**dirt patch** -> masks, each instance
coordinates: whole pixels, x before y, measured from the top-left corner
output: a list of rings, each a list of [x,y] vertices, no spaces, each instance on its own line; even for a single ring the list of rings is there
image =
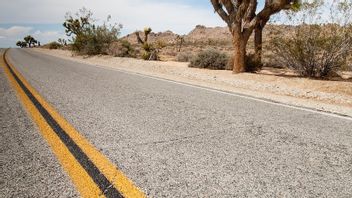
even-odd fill
[[[268,99],[288,104],[302,106],[352,116],[352,82],[315,80],[311,79],[296,77],[293,71],[281,69],[266,68],[258,74],[246,73],[233,75],[231,71],[210,70],[193,68],[189,68],[187,63],[174,62],[170,61],[166,62],[146,61],[129,58],[122,58],[107,56],[95,56],[91,57],[73,56],[70,51],[59,50],[33,49],[34,50],[43,53],[59,57],[89,64],[106,67],[163,78],[222,90],[244,94],[256,97]]]

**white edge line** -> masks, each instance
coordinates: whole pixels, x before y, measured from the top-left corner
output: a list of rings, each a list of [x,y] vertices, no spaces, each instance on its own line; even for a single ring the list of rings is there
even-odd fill
[[[334,113],[330,112],[326,112],[322,110],[313,109],[306,107],[302,107],[283,103],[274,101],[270,101],[269,99],[259,98],[254,97],[243,94],[233,92],[229,92],[216,89],[212,88],[205,87],[197,85],[193,85],[188,83],[181,82],[168,79],[139,73],[110,67],[91,64],[87,64],[96,67],[119,72],[128,74],[133,75],[141,76],[142,77],[171,83],[185,86],[199,89],[223,94],[242,98],[251,100],[265,103],[294,109],[308,112],[315,113],[328,116],[345,119],[351,121],[352,121],[352,117],[351,117],[347,115],[341,115]]]

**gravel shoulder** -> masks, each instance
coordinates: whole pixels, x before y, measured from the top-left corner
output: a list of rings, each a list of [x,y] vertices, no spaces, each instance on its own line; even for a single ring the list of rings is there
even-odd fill
[[[193,68],[188,68],[187,63],[174,62],[170,61],[166,62],[146,61],[129,58],[123,58],[107,56],[94,56],[89,58],[81,56],[73,56],[70,51],[41,49],[32,49],[33,50],[49,55],[71,60],[82,63],[105,67],[167,79],[226,91],[233,92],[270,100],[291,105],[299,106],[316,109],[318,110],[352,116],[352,82],[314,80],[310,79],[295,77],[288,77],[277,75],[273,75],[272,71],[266,70],[259,74],[244,73],[235,75],[230,71],[209,70]]]

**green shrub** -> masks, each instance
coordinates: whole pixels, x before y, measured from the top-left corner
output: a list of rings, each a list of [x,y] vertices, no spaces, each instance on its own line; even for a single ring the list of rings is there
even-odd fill
[[[109,29],[106,25],[102,25],[97,27],[93,26],[89,29],[87,29],[85,33],[76,37],[73,44],[73,50],[77,51],[79,54],[92,55],[102,54],[106,54],[106,50],[110,47],[108,46],[115,41],[117,41],[118,37],[117,36],[118,34],[116,29]]]
[[[86,55],[90,55],[105,54],[111,43],[117,41],[120,30],[123,27],[120,25],[109,25],[104,22],[103,25],[97,25],[93,24],[94,20],[92,18],[92,12],[82,7],[75,15],[69,13],[66,15],[66,19],[63,25],[67,36],[72,36],[72,50],[77,52],[79,54]],[[108,17],[107,22],[111,19]]]
[[[159,54],[159,50],[154,48],[150,51],[144,51],[142,54],[142,59],[147,60],[152,60],[156,61],[160,60]]]
[[[58,49],[62,48],[62,45],[59,43],[55,41],[48,44],[49,49]]]
[[[141,56],[143,60],[153,60],[157,61],[160,60],[159,54],[160,50],[157,45],[153,43],[153,44],[145,42],[142,46],[143,51]]]
[[[117,57],[135,57],[135,50],[131,44],[128,41],[124,40],[119,40],[119,41],[111,43],[108,49],[107,50],[107,54],[110,55]]]
[[[226,66],[228,62],[228,57],[226,54],[214,49],[207,49],[199,53],[194,57],[192,59],[189,65],[189,67],[201,68],[214,69],[222,70],[226,69]]]
[[[192,53],[188,52],[180,52],[182,53],[178,53],[176,57],[176,61],[181,62],[189,62],[193,59],[194,55]]]
[[[246,68],[245,72],[255,72],[261,70],[262,66],[263,65],[259,62],[255,61],[256,60],[254,56],[254,54],[247,54],[245,58],[245,66],[246,64],[245,70]],[[228,70],[233,70],[234,62],[233,56],[230,57],[225,69]]]

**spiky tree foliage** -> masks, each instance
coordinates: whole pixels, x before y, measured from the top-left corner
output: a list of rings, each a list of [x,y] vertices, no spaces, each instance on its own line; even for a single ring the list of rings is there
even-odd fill
[[[67,46],[67,42],[66,39],[60,38],[58,39],[58,43],[62,45],[63,46]]]
[[[245,58],[246,60],[246,47],[250,36],[255,28],[262,27],[270,17],[272,15],[284,9],[290,8],[292,4],[299,0],[265,0],[265,5],[263,9],[258,12],[257,11],[258,0],[210,0],[214,8],[216,13],[225,21],[232,35],[233,39],[234,52],[233,56],[234,61],[233,72],[238,73],[246,71]]]
[[[144,51],[144,53],[142,56],[143,59],[148,60],[157,60],[159,59],[158,54],[158,49],[153,46],[154,45],[148,42],[148,37],[152,30],[150,27],[146,27],[145,29],[144,27],[144,39],[142,39],[139,32],[137,31],[135,32],[137,39],[138,43],[141,44]]]
[[[27,43],[24,41],[17,41],[16,44],[16,46],[21,47],[19,48],[23,48],[27,47]]]
[[[39,42],[30,35],[29,35],[25,37],[24,36],[24,40],[28,45],[28,47],[33,47],[31,46],[37,44],[37,42]]]
[[[176,37],[178,47],[177,51],[180,52],[185,41],[184,36],[177,35],[177,39]]]
[[[84,8],[79,9],[79,11],[74,15],[68,12],[65,17],[66,19],[62,26],[64,26],[66,35],[69,36],[75,35],[76,37],[84,33],[87,28],[89,28],[94,21],[92,18],[93,13],[89,10],[83,7]]]

